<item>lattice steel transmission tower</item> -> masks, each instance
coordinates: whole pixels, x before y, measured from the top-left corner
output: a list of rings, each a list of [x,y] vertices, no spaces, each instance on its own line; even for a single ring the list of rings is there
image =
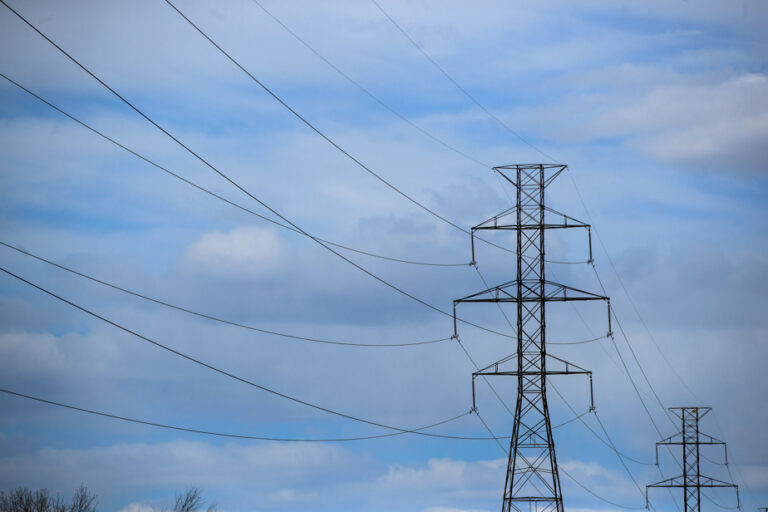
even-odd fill
[[[738,488],[736,484],[725,482],[714,478],[701,475],[700,468],[700,446],[722,445],[724,450],[724,461],[727,466],[727,452],[726,443],[699,431],[699,420],[712,409],[708,407],[677,407],[669,409],[681,420],[681,431],[676,434],[656,443],[656,460],[658,466],[658,447],[662,445],[673,445],[682,446],[683,461],[682,466],[683,474],[646,486],[646,502],[648,488],[679,488],[683,489],[685,504],[685,512],[701,512],[701,488],[736,488],[737,508],[740,508],[740,502]]]
[[[516,188],[516,205],[472,228],[472,261],[475,262],[474,232],[482,230],[509,230],[515,232],[517,255],[516,279],[494,287],[454,301],[454,328],[456,306],[461,303],[514,303],[516,307],[517,352],[473,374],[473,408],[474,404],[474,381],[477,376],[508,375],[517,377],[517,393],[513,429],[503,497],[502,512],[563,512],[563,502],[546,393],[547,375],[589,374],[591,391],[591,372],[548,354],[546,347],[546,303],[553,302],[599,300],[608,302],[608,298],[549,281],[545,277],[545,230],[557,228],[583,228],[589,232],[589,225],[547,207],[545,203],[545,189],[565,169],[566,165],[538,164],[517,164],[493,169]]]

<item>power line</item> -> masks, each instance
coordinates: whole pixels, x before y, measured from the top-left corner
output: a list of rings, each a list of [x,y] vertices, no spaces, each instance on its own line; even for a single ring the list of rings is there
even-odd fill
[[[648,385],[657,402],[664,412],[668,412],[667,411],[664,405],[654,387],[651,383],[635,352],[630,343],[622,324],[621,323],[613,308],[612,307],[611,311],[618,327],[627,346],[644,379]],[[592,267],[600,287],[606,293],[605,288],[593,262]],[[668,414],[664,414],[674,426],[675,423]]]
[[[358,166],[395,192],[436,218],[462,232],[466,234],[471,234],[468,230],[451,221],[418,201],[391,183],[344,149],[332,139],[289,105],[273,91],[258,79],[244,67],[183,13],[169,0],[163,0],[212,45],[248,77],[304,124]],[[475,238],[505,251],[512,250],[476,236]]]
[[[455,79],[410,36],[406,30],[402,28],[392,16],[388,14],[376,0],[370,0],[378,9],[409,42],[450,82],[488,116],[521,141],[542,155],[559,164],[559,161],[527,140],[496,116]],[[568,168],[568,173],[584,209],[594,230],[600,244],[610,264],[620,283],[623,290],[648,333],[657,349],[683,385],[695,399],[695,395],[690,389],[663,353],[652,335],[634,302],[631,298],[612,260],[598,231],[594,226],[593,220],[588,208],[572,174]],[[625,334],[624,337],[637,363],[657,400],[668,419],[672,421],[645,373],[627,339]],[[614,310],[613,314],[618,323],[618,317]],[[593,267],[597,276],[596,268],[592,261]]]
[[[166,429],[219,437],[233,438],[251,440],[308,443],[318,443],[325,442],[329,443],[357,441],[378,439],[414,433],[445,424],[459,419],[471,413],[471,410],[451,418],[423,427],[415,429],[376,435],[344,438],[294,438],[259,436],[218,432],[171,425],[128,417],[94,410],[68,404],[0,388],[0,392],[53,406],[127,422]]]
[[[392,16],[388,14],[376,0],[370,0],[378,9],[409,42],[449,81],[478,107],[501,126],[527,145],[552,161],[559,163],[557,159],[543,151],[527,140],[496,116],[455,79],[411,37],[406,30],[402,28]],[[598,239],[627,296],[629,295],[610,257],[599,233],[595,230]],[[656,398],[662,406],[662,410],[666,413],[666,409],[661,403],[655,390],[648,380],[644,370],[639,364],[632,348],[627,340],[628,345],[641,370],[653,393]],[[569,174],[579,197],[592,225],[592,219],[588,209],[571,173]],[[613,316],[618,320],[618,318],[614,310]],[[639,317],[639,312],[635,305],[635,310]]]
[[[97,135],[156,168],[181,181],[211,196],[254,216],[280,227],[304,236],[305,234],[293,227],[276,221],[247,208],[213,192],[187,179],[131,149],[72,115],[0,72],[0,77],[75,122]],[[444,263],[422,262],[391,257],[364,251],[330,241],[318,237],[310,236],[322,242],[342,249],[377,258],[415,265],[449,267],[466,266],[466,263]],[[31,254],[16,247],[3,243],[8,247],[19,251],[61,268],[72,272],[87,278],[89,277]],[[552,342],[552,344],[580,344],[601,340],[604,336],[585,340],[566,342]],[[310,341],[324,341],[288,335],[288,337]],[[449,338],[410,344],[421,344],[445,341]],[[400,346],[404,344],[374,345],[370,346]],[[262,331],[271,334],[284,335],[270,331]],[[112,286],[96,279],[91,279],[106,285]],[[356,345],[351,343],[337,343],[343,345]],[[114,288],[131,293],[126,290],[113,286]],[[357,346],[368,346],[362,343]],[[134,294],[143,298],[149,298]],[[162,303],[170,307],[174,306]]]
[[[169,0],[164,0],[169,6],[223,55],[255,83],[272,97],[304,124],[358,166],[401,196],[448,225],[487,244],[507,252],[517,253],[512,250],[480,237],[441,215],[418,201],[398,188],[373,170],[347,151],[287,103],[273,91],[251,73]],[[488,165],[477,162],[486,167]],[[324,59],[320,54],[315,53],[320,57]],[[572,263],[570,262],[556,262],[560,263]],[[277,18],[272,17],[279,22]]]
[[[291,226],[282,223],[269,218],[209,190],[187,179],[115,140],[47,100],[0,72],[0,76],[15,86],[61,114],[109,142],[167,174],[215,198],[258,218],[284,229],[303,235],[300,231]],[[469,265],[466,263],[445,263],[417,261],[382,255],[358,249],[327,240],[319,237],[314,237],[329,245],[352,252],[380,259],[413,265],[443,267],[456,267]]]
[[[494,387],[487,378],[486,376],[482,376],[482,378],[487,385],[495,396],[499,401],[507,412],[514,417],[514,413],[512,411]],[[480,371],[480,368],[461,341],[458,335],[455,335],[456,340],[462,350],[477,371]]]
[[[613,441],[609,435],[607,430],[603,423],[598,416],[596,411],[594,411],[596,419],[607,439],[610,443],[613,449],[618,453],[618,452]],[[638,490],[642,496],[646,496],[643,490],[637,482],[627,466],[621,456],[619,458],[622,465],[630,476],[631,480]],[[655,512],[655,508],[651,507]]]
[[[47,36],[20,14],[9,6],[4,0],[0,0],[2,4],[64,55],[98,82],[124,103],[206,166],[276,216],[316,243],[354,267],[381,283],[419,303],[447,317],[454,318],[453,314],[445,311],[419,298],[389,282],[346,257],[316,237],[306,232],[293,222],[233,180],[204,158],[190,148],[121,95]],[[459,318],[459,322],[505,337],[509,336]]]
[[[327,413],[347,419],[395,431],[404,432],[413,430],[396,427],[365,419],[317,405],[277,391],[226,371],[174,349],[119,324],[46,289],[0,266],[0,271],[36,289],[89,315],[129,334],[186,360],[227,377],[281,398]],[[454,436],[448,436],[418,432],[412,432],[418,435],[451,439]]]
[[[595,233],[599,243],[625,295],[647,333],[657,351],[679,381],[694,399],[701,402],[696,395],[682,378],[675,367],[669,360],[660,347],[641,314],[636,304],[630,295],[628,290],[615,265],[597,229],[595,227]],[[591,223],[593,222],[591,213],[572,173],[568,171],[568,174],[581,204]],[[593,263],[594,270],[597,276],[597,270]],[[598,281],[600,279],[598,274]]]
[[[366,343],[348,342],[300,336],[256,327],[220,318],[206,313],[202,313],[136,292],[94,277],[52,261],[0,240],[0,245],[8,248],[57,268],[99,284],[130,295],[169,308],[220,323],[249,330],[277,336],[310,342],[335,345],[361,347],[400,347],[432,344],[450,340],[452,337],[413,342],[376,344],[372,343]]]
[[[610,449],[621,459],[626,459],[641,465],[654,466],[656,463],[642,461],[632,457],[618,450],[610,439],[607,441],[588,424],[583,420],[581,420],[582,425],[598,440],[603,444]],[[550,381],[551,386],[555,392],[571,412],[575,414],[575,410],[571,404],[566,399],[555,385]],[[597,416],[596,410],[592,412]]]
[[[557,162],[554,158],[530,142],[495,115],[481,103],[464,87],[456,80],[434,59],[396,22],[394,18],[387,13],[376,0],[370,0],[378,9],[393,25],[436,69],[473,103],[498,124],[513,135],[522,142],[552,161]]]
[[[575,478],[564,468],[560,465],[559,469],[572,481],[577,484],[577,485],[597,499],[613,506],[629,510],[639,510],[646,509],[646,506],[629,506],[617,503],[613,501],[607,499],[596,493],[580,482]]]
[[[654,427],[660,437],[664,437],[649,410],[644,400],[643,399],[638,387],[631,375],[624,359],[619,350],[614,337],[612,333],[611,334],[610,339],[615,350],[618,356],[625,373],[627,376],[646,413]],[[678,511],[680,510],[680,506],[669,488],[667,489]],[[664,479],[664,474],[659,466],[656,468]],[[680,465],[679,461],[675,458],[674,460]],[[667,445],[667,450],[671,452],[671,451]]]
[[[734,507],[725,506],[717,502],[712,498],[707,495],[703,492],[700,494],[707,500],[719,508],[725,510],[740,510],[742,509],[738,506]]]
[[[349,82],[389,112],[421,133],[435,142],[468,160],[490,171],[491,166],[484,163],[434,135],[402,114],[390,105],[385,102],[341,69],[318,51],[280,19],[276,16],[257,0],[252,0],[259,8],[278,24],[295,39],[338,74]]]
[[[420,428],[378,435],[343,438],[294,438],[259,436],[218,432],[171,425],[154,422],[98,411],[38,397],[6,389],[0,388],[0,392],[13,396],[53,406],[121,421],[164,429],[211,436],[250,440],[303,443],[332,443],[371,440],[397,436],[405,434],[420,434],[459,440],[494,440],[505,454],[507,452],[498,440],[506,438],[496,436],[477,411],[469,411],[448,419]],[[492,437],[487,438],[479,438],[455,436],[447,436],[425,433],[421,431],[452,422],[472,413],[474,412]],[[598,498],[609,503],[613,503],[605,500],[568,475],[571,479],[588,492]]]
[[[370,425],[397,431],[397,433],[411,433],[431,437],[465,440],[488,440],[509,439],[509,437],[501,437],[495,436],[490,438],[444,435],[421,432],[421,430],[444,424],[470,413],[466,413],[417,429],[404,429],[364,419],[340,412],[305,401],[277,391],[240,377],[171,348],[157,341],[140,334],[69,300],[26,279],[0,266],[0,271],[66,304],[131,335],[182,358],[228,377],[282,398],[331,414]],[[87,412],[94,412],[92,411],[55,403],[0,388],[1,391],[27,398]],[[368,436],[349,440],[361,440],[387,436]],[[163,425],[136,420],[134,422],[164,427]],[[572,418],[556,426],[555,428],[563,426],[578,418]],[[192,429],[177,428],[177,430],[187,430],[192,432],[209,433]],[[294,440],[292,439],[274,439],[252,437],[256,439],[277,440]],[[125,418],[95,412],[100,415],[125,419]]]
[[[484,427],[495,440],[497,445],[502,451],[504,453],[508,455],[508,452],[500,442],[499,439],[486,422],[479,413],[476,407],[473,411],[480,422],[481,422]]]
[[[154,124],[156,125],[154,126],[158,126],[158,129],[159,127],[162,131],[163,130],[166,134],[171,135],[169,134],[166,132],[165,132],[166,131],[161,128],[152,121],[148,118],[147,117],[148,120]],[[645,373],[642,369],[642,367],[639,368],[641,368],[641,372],[642,370],[644,375],[646,379],[647,380],[648,380],[646,375],[645,374]],[[4,5],[10,9],[10,7],[8,7],[8,5],[4,2],[2,2]],[[381,282],[385,282],[383,283],[387,284],[390,286],[394,286],[390,284],[383,281]],[[368,273],[368,272],[364,270],[366,269],[363,269],[360,267],[359,266],[357,267],[362,269],[360,270],[362,270]],[[652,391],[655,393],[653,394],[657,394],[655,392],[655,389],[654,391],[651,385]],[[418,302],[421,302],[426,305],[428,306],[430,306],[429,305],[421,301]],[[634,351],[632,351],[633,353],[633,357],[637,358],[636,357],[634,353]],[[11,10],[18,15],[19,14],[14,11],[13,10],[12,8]],[[454,225],[454,226],[459,228],[460,229],[464,229],[457,226]],[[172,5],[169,1],[168,3],[173,7],[173,3]],[[427,210],[431,212],[429,213],[433,213],[433,214],[435,213],[430,211],[432,210]],[[437,311],[439,311],[445,314],[446,313],[439,310]],[[274,211],[270,209],[270,211],[273,211],[273,213],[277,213],[275,212]],[[429,307],[432,307],[433,309],[437,309],[432,306]],[[35,28],[36,32],[38,30],[34,27],[31,28]],[[70,55],[66,54],[66,52],[64,52],[64,53],[68,56]],[[415,297],[408,295],[412,298],[413,298]],[[403,195],[405,194],[401,194],[403,193],[401,192],[400,191],[401,195]],[[333,251],[330,249],[328,250],[330,250],[335,253],[335,251]],[[25,21],[22,17],[22,21],[23,19],[26,23],[26,19]],[[122,96],[121,98],[118,94],[118,98],[119,96],[122,100]],[[439,219],[440,217],[443,221],[444,220],[446,219],[442,219],[440,216]],[[627,339],[627,341],[629,347],[629,343]],[[632,350],[631,347],[630,345],[630,350]],[[102,81],[102,84],[105,85],[107,84],[103,84],[103,82]],[[113,92],[115,92],[111,90],[113,89],[109,89]],[[174,138],[174,140],[177,140],[177,139]],[[639,361],[637,361],[638,363],[639,366]],[[650,382],[648,382],[649,384],[650,387]],[[58,46],[56,47],[60,49]],[[658,397],[657,395],[657,399],[658,401]],[[129,105],[131,106],[133,105],[130,105],[130,102]],[[407,197],[408,199],[408,196],[404,196]],[[375,0],[374,0],[374,4],[375,2]],[[39,30],[38,33],[40,33]],[[48,39],[47,36],[46,39]],[[54,46],[56,46],[55,43]],[[95,75],[94,78],[96,78]],[[172,136],[171,136],[172,138],[174,137]],[[185,148],[187,147],[185,146],[184,146]],[[240,188],[239,185],[238,188]],[[316,241],[318,240],[316,239],[315,239]],[[344,257],[342,256],[341,256],[342,258]],[[27,23],[29,24],[28,21]],[[99,81],[101,82],[100,79]],[[134,109],[136,110],[135,107]],[[234,182],[232,182],[233,183],[234,185]],[[411,200],[413,201],[412,198]],[[265,206],[266,208],[266,205],[264,205]],[[372,276],[375,277],[377,276]],[[625,338],[626,340],[626,335]],[[181,14],[180,12],[179,14]],[[189,21],[188,19],[187,21]],[[196,26],[195,28],[197,28]],[[204,33],[203,35],[205,35]],[[44,35],[43,37],[45,37]],[[213,42],[212,40],[211,42]],[[77,62],[76,60],[75,62]],[[84,67],[83,69],[85,69]],[[117,94],[116,92],[115,94]],[[140,111],[139,113],[141,113]],[[195,156],[197,156],[196,154]],[[205,163],[207,163],[206,161]],[[379,179],[381,179],[380,177]],[[396,188],[395,190],[397,190]],[[336,254],[338,254],[337,252]],[[357,266],[356,264],[355,266]],[[379,280],[381,280],[380,278]],[[417,298],[416,300],[418,300]],[[378,5],[378,4],[377,3],[377,5]],[[174,8],[175,10],[175,7]],[[182,15],[183,17],[183,14]],[[185,18],[186,20],[186,17]],[[191,23],[191,22],[190,21],[190,23]],[[30,25],[31,27],[31,24]],[[193,25],[194,27],[194,24]],[[199,29],[198,28],[198,30],[199,30]],[[42,34],[41,33],[41,35],[42,35]],[[207,36],[206,35],[206,37],[207,37]],[[50,41],[50,40],[49,39],[49,41]],[[214,42],[214,44],[215,44],[215,43]],[[62,49],[62,51],[63,51],[63,50]],[[79,64],[79,63],[78,62],[78,64]],[[81,65],[81,67],[82,67],[82,66]],[[86,69],[86,71],[87,71],[87,70]],[[89,71],[89,73],[90,73],[90,72]],[[93,76],[93,75],[92,74],[92,76]],[[97,79],[98,81],[98,78]],[[109,86],[107,86],[107,87],[108,87]],[[124,99],[124,101],[125,101],[125,100]],[[138,113],[138,110],[137,111]],[[490,115],[490,112],[489,113]],[[142,115],[143,115],[143,114],[142,113]],[[145,115],[145,117],[146,117],[146,116]],[[178,142],[179,141],[177,141],[177,142]],[[183,144],[182,145],[183,147]],[[193,152],[193,154],[194,154],[194,153]],[[198,156],[198,158],[199,158],[199,157]],[[210,164],[209,165],[210,167]],[[221,174],[221,173],[220,172],[220,174]],[[222,174],[222,176],[223,176],[223,175]],[[225,177],[226,179],[226,176]],[[377,175],[377,177],[378,177],[378,176]],[[228,178],[227,177],[227,179],[228,179]],[[231,180],[230,179],[230,181],[231,181]],[[385,183],[386,183],[386,182],[385,181]],[[236,185],[237,184],[235,184],[235,185]],[[391,186],[391,185],[390,184],[390,186]],[[242,190],[242,189],[241,188],[241,190]],[[399,193],[399,190],[398,191]],[[249,193],[249,195],[250,195],[250,194]],[[252,197],[253,197],[253,196],[252,195]],[[254,197],[254,199],[255,199],[255,198]],[[410,199],[410,198],[409,197],[409,199]],[[257,199],[257,201],[258,201],[258,200]],[[260,201],[259,200],[259,202],[260,202]],[[263,203],[262,202],[262,204],[263,204]],[[418,204],[418,203],[417,202],[417,204]],[[268,208],[269,207],[267,207],[267,208]],[[450,223],[450,222],[449,221],[449,223]],[[313,239],[314,239],[314,238],[313,237]],[[321,245],[322,245],[322,244],[321,243]],[[346,259],[346,258],[345,257],[345,259]],[[348,261],[348,260],[347,259],[347,261]],[[351,263],[351,262],[350,261],[350,263]],[[354,263],[353,262],[353,264],[354,264]],[[369,272],[369,274],[370,274],[370,273]],[[371,273],[371,275],[372,275],[372,274]],[[625,368],[626,368],[626,367],[625,366]],[[660,403],[660,400],[659,401]]]

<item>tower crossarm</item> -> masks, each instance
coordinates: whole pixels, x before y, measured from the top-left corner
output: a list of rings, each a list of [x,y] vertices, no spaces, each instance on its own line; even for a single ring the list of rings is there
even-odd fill
[[[561,212],[545,206],[543,210],[556,216],[562,219],[560,222],[545,222],[542,224],[534,221],[529,224],[506,223],[505,219],[510,216],[517,213],[517,208],[513,207],[506,210],[489,218],[477,225],[472,227],[470,231],[485,230],[493,230],[497,229],[502,230],[551,229],[585,228],[590,229],[591,225]]]
[[[523,231],[581,228],[586,229],[588,234],[589,262],[592,262],[592,248],[591,225],[551,208],[544,206],[541,210],[557,216],[557,221],[542,221],[530,212],[521,212],[520,218],[527,217],[529,222],[517,223],[518,207],[513,207],[491,217],[470,229],[472,256],[472,262],[475,262],[475,232],[486,230]],[[508,217],[512,217],[511,222],[506,221]]]
[[[542,188],[546,188],[561,173],[567,168],[567,165],[561,164],[514,164],[510,165],[493,167],[493,170],[510,183],[517,188],[521,188],[521,182],[509,176],[514,175],[513,171],[528,173],[539,170],[541,171],[542,175],[549,174],[541,182]]]
[[[658,466],[659,456],[658,458],[659,446],[684,446],[690,444],[691,442],[683,438],[683,434],[679,432],[656,443],[656,463]],[[728,465],[727,448],[727,443],[707,434],[701,433],[699,431],[697,444],[700,446],[707,446],[718,445],[723,446],[724,454],[724,464]]]
[[[531,303],[554,302],[589,301],[599,300],[606,302],[608,309],[608,334],[611,335],[611,311],[610,298],[568,286],[544,280],[528,279],[511,281],[453,301],[454,335],[457,335],[457,327],[456,311],[457,305],[464,303]]]
[[[551,354],[546,354],[547,361],[552,361],[545,364],[546,370],[542,370],[540,365],[528,365],[529,369],[524,369],[520,371],[516,361],[518,357],[517,354],[512,354],[475,372],[472,373],[472,386],[473,408],[476,409],[475,380],[478,376],[523,376],[527,377],[542,376],[575,375],[587,375],[589,379],[590,393],[590,411],[594,410],[594,397],[592,371],[583,368]],[[511,366],[510,370],[505,369],[506,366]],[[514,365],[509,363],[514,361]],[[522,368],[527,368],[524,364]]]
[[[697,444],[702,445],[726,445],[726,443],[706,434],[699,433],[699,439]],[[681,445],[685,443],[682,439],[676,439],[682,435],[676,434],[662,441],[655,443],[658,445]]]
[[[736,508],[740,509],[740,498],[738,485],[724,481],[711,477],[700,475],[695,487],[700,488],[733,488],[736,492],[737,504]],[[670,478],[646,486],[646,490],[645,494],[646,500],[646,505],[648,505],[648,489],[655,488],[679,488],[686,489],[691,487],[691,483],[686,481],[685,475],[681,475]]]
[[[715,487],[730,488],[738,488],[737,484],[727,482],[711,477],[700,475],[698,487],[717,488]],[[648,488],[671,488],[684,487],[686,484],[684,475],[678,475],[678,476],[666,479],[646,486]]]
[[[454,304],[469,302],[539,302],[543,300],[549,302],[581,301],[596,300],[609,301],[609,297],[596,294],[565,285],[545,280],[531,279],[524,279],[511,281],[473,294],[459,299],[454,300]],[[522,291],[522,296],[515,293],[518,288],[518,282]],[[542,282],[544,286],[544,296],[539,295]]]

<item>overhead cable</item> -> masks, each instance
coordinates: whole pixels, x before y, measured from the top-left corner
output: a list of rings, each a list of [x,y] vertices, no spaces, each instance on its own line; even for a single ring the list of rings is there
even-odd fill
[[[418,429],[406,430],[384,434],[357,437],[339,438],[295,438],[260,436],[219,432],[170,425],[113,414],[98,411],[51,400],[0,388],[0,392],[45,404],[117,420],[166,429],[219,437],[253,440],[306,443],[329,443],[359,441],[385,438],[414,433],[442,425],[459,419],[472,413],[468,411],[456,416]]]
[[[504,129],[512,134],[519,140],[550,160],[557,162],[554,158],[530,142],[494,114],[480,102],[464,87],[456,80],[411,37],[393,17],[388,14],[376,0],[370,0],[378,9],[393,25],[436,69],[473,103]]]
[[[575,483],[584,490],[599,500],[611,505],[624,509],[631,510],[640,510],[647,509],[646,505],[640,506],[630,506],[622,504],[617,503],[606,498],[596,493],[580,482],[574,477],[561,465],[557,468],[564,473],[569,479]]]
[[[194,151],[125,98],[57,44],[30,22],[7,4],[5,0],[0,0],[2,4],[59,51],[103,86],[119,99],[151,124],[206,166],[259,204],[304,235],[349,264],[388,287],[402,294],[432,310],[450,318],[454,318],[453,314],[439,308],[389,282],[348,258],[319,239],[308,233],[286,217],[278,212],[221,171],[207,160]],[[510,337],[508,335],[489,329],[463,319],[457,318],[461,323],[504,337]]]
[[[491,166],[484,163],[436,136],[432,133],[417,124],[394,108],[342,70],[317,50],[298,34],[257,0],[252,0],[258,7],[295,39],[338,74],[349,82],[370,98],[392,114],[413,128],[440,145],[487,170],[491,170]]]
[[[558,160],[527,140],[496,116],[455,79],[411,37],[405,29],[375,0],[370,0],[377,8],[393,25],[438,71],[473,103],[501,126],[521,141],[545,157],[556,163],[560,163]],[[645,327],[657,349],[661,352],[661,348],[657,344],[634,302],[631,298],[599,233],[594,225],[593,219],[579,188],[572,173],[568,167],[568,173],[582,205],[594,230],[600,244],[611,266],[636,313]],[[662,352],[663,358],[687,390],[695,397],[695,395],[670,363]],[[671,420],[666,409],[662,406],[665,415]],[[651,386],[654,395],[658,398],[655,389]],[[618,323],[618,318],[614,310],[613,314]],[[640,368],[646,378],[644,370]]]
[[[611,312],[626,344],[629,349],[632,356],[643,377],[660,407],[674,427],[676,424],[669,415],[669,412],[661,400],[639,360],[619,319],[615,312],[615,308],[611,308]],[[603,293],[607,293],[600,277],[593,262],[592,265],[595,275]]]
[[[542,155],[554,162],[559,163],[557,159],[542,150],[527,140],[496,116],[455,79],[411,37],[405,29],[375,0],[370,0],[376,7],[411,44],[449,81],[473,103],[506,130],[512,134],[521,141]],[[627,291],[599,234],[595,227],[595,232],[599,242],[631,303],[632,302],[636,312],[643,322],[642,318]],[[591,215],[572,174],[569,169],[568,175],[569,175],[579,198],[591,224],[594,226]],[[618,319],[614,310],[613,316]],[[656,395],[656,391],[652,388],[654,395]],[[666,409],[662,407],[665,413],[667,413]],[[684,383],[685,387],[689,389]]]
[[[366,424],[400,432],[410,432],[414,429],[406,429],[392,426],[358,417],[337,411],[291,396],[238,376],[232,373],[195,358],[163,344],[96,313],[46,289],[0,266],[0,271],[62,302],[118,329],[153,345],[174,355],[187,360],[195,364],[234,380],[281,398],[324,412],[347,419]],[[455,436],[449,436],[413,431],[417,435],[452,439]]]
[[[291,226],[269,218],[211,191],[155,162],[134,150],[124,145],[55,105],[4,74],[0,72],[0,76],[15,86],[61,114],[118,147],[167,174],[215,198],[258,218],[284,229],[303,235],[300,231]],[[325,243],[344,250],[380,259],[413,265],[443,267],[454,267],[467,266],[469,263],[445,263],[417,261],[382,255],[358,249],[327,240],[319,237],[314,237]]]
[[[398,343],[386,343],[382,344],[370,343],[349,342],[300,336],[261,328],[224,319],[208,314],[199,312],[139,293],[94,277],[52,261],[0,240],[1,245],[57,268],[99,284],[144,300],[189,314],[227,325],[272,335],[310,342],[335,345],[361,347],[400,347],[432,344],[450,340],[452,337],[421,341]]]
[[[273,91],[251,73],[219,45],[169,0],[163,0],[179,15],[240,70],[304,124],[339,151],[359,167],[371,175],[392,190],[439,220],[466,234],[471,235],[470,231],[443,216],[412,197],[384,178],[343,148],[327,135],[304,117],[288,104]],[[507,248],[496,244],[475,235],[475,238],[505,251],[512,252]]]

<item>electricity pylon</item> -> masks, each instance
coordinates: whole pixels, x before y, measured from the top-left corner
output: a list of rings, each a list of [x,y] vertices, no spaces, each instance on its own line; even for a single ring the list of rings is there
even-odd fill
[[[565,165],[541,164],[519,164],[493,168],[516,188],[516,205],[472,228],[472,261],[475,262],[474,233],[481,230],[510,230],[516,232],[517,274],[514,280],[454,301],[454,328],[456,328],[455,314],[457,303],[515,303],[517,310],[517,352],[473,374],[473,408],[474,404],[474,381],[477,376],[508,375],[517,377],[517,397],[502,506],[502,512],[563,512],[562,496],[546,393],[547,375],[587,374],[591,378],[591,372],[548,354],[546,348],[546,303],[553,302],[599,300],[608,302],[608,298],[549,281],[545,278],[545,230],[557,228],[585,228],[589,233],[589,225],[547,207],[545,203],[545,188],[565,169]],[[505,371],[504,366],[512,366],[516,361],[516,368]]]
[[[648,488],[682,488],[685,502],[685,512],[701,512],[701,488],[736,488],[737,508],[740,508],[739,492],[736,484],[725,482],[714,478],[701,475],[700,468],[700,446],[722,445],[724,450],[724,462],[727,466],[727,452],[726,443],[699,431],[699,420],[712,409],[708,407],[677,407],[669,409],[681,420],[682,426],[680,432],[661,441],[656,444],[656,460],[658,466],[658,446],[663,445],[682,445],[683,459],[682,469],[684,474],[646,486],[646,502]]]

